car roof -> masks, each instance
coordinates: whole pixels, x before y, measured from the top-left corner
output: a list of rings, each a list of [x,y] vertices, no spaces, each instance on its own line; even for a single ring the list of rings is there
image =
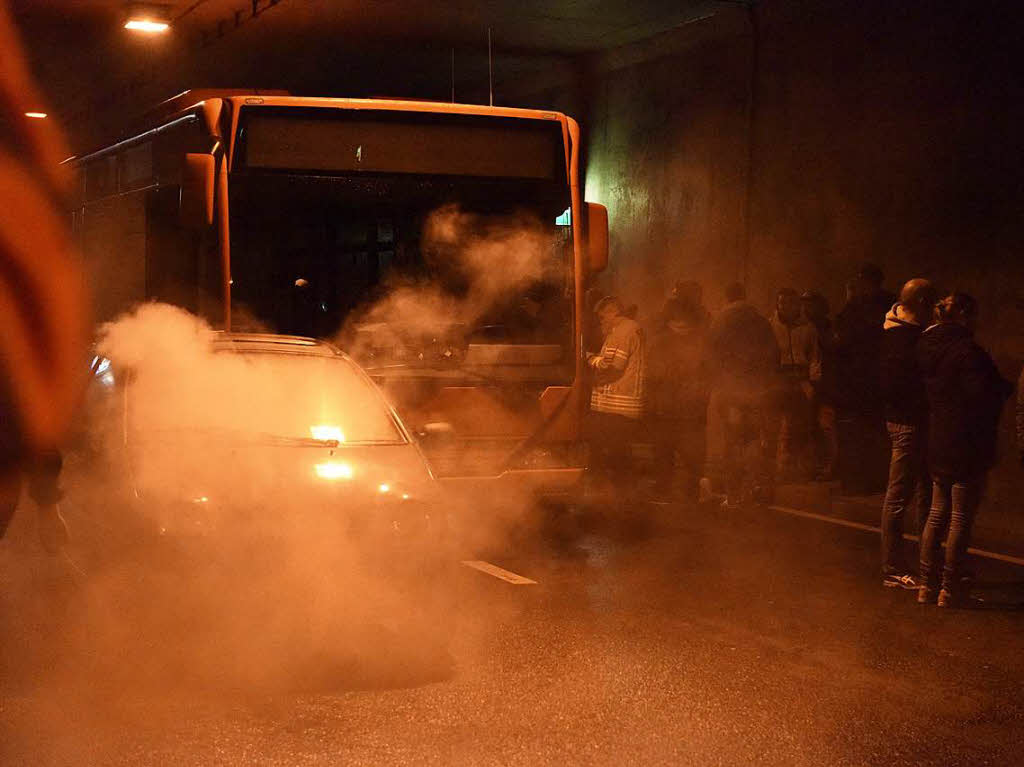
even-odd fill
[[[253,333],[238,333],[218,331],[213,334],[213,345],[219,351],[230,351],[240,353],[252,352],[263,353],[285,353],[327,357],[340,357],[344,356],[332,344],[312,338],[288,335]]]

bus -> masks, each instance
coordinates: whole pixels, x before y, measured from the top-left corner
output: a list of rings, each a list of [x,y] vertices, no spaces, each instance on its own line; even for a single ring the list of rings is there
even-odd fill
[[[203,317],[217,330],[271,332],[332,340],[361,363],[417,434],[436,477],[455,487],[566,497],[578,491],[586,462],[581,432],[586,403],[583,298],[589,278],[606,267],[608,252],[607,209],[581,200],[579,178],[579,125],[561,112],[402,100],[297,97],[272,91],[187,91],[155,108],[121,140],[70,160],[79,174],[72,221],[92,285],[97,321],[110,320],[142,301],[170,302]]]

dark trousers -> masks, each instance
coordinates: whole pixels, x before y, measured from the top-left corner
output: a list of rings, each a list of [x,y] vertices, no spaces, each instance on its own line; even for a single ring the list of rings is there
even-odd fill
[[[60,500],[59,478],[62,467],[62,455],[55,450],[44,454],[35,460],[25,469],[20,472],[16,471],[7,477],[0,478],[0,539],[4,536],[16,509],[20,496],[23,482],[27,481],[29,495],[39,506],[51,506]]]
[[[680,476],[682,496],[687,501],[697,501],[698,490],[705,454],[705,424],[703,418],[686,418],[670,415],[655,415],[648,422],[654,447],[654,474],[657,491],[666,493],[671,491],[677,472]]]
[[[922,534],[920,550],[920,575],[924,583],[933,587],[939,582],[940,549],[942,541],[945,536],[946,548],[941,574],[941,587],[948,591],[954,591],[959,583],[960,572],[970,540],[975,517],[980,504],[983,488],[983,478],[954,481],[949,478],[937,478],[933,479],[931,508]]]
[[[902,537],[907,521],[912,524],[915,533],[919,533],[927,517],[931,486],[926,467],[926,441],[924,432],[919,426],[889,422],[887,427],[891,448],[891,456],[887,489],[882,509],[881,525],[882,569],[884,574],[901,574],[909,571],[902,559]]]
[[[599,412],[590,412],[587,425],[587,435],[590,448],[590,468],[598,475],[608,480],[619,491],[627,491],[635,487],[636,483],[634,463],[632,459],[632,444],[637,440],[639,421],[622,415]]]
[[[773,392],[722,388],[712,392],[708,408],[707,440],[708,474],[714,486],[723,490],[730,500],[738,501],[748,495],[756,494],[768,499],[773,493],[780,417],[777,395]]]

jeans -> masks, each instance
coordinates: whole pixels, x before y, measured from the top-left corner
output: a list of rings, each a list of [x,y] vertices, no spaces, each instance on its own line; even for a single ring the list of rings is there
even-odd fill
[[[951,593],[957,588],[963,559],[970,542],[972,527],[981,500],[983,481],[979,478],[956,481],[946,478],[934,478],[931,507],[922,535],[920,551],[920,576],[926,585],[933,587],[938,583],[938,568],[943,535],[947,527],[945,557],[941,575],[941,587]]]
[[[729,499],[738,501],[749,494],[748,489],[756,490],[764,499],[770,498],[774,490],[775,472],[780,414],[775,392],[720,388],[712,392],[708,408],[707,439],[707,471],[714,487],[724,491]]]
[[[683,500],[696,502],[698,495],[698,485],[705,456],[705,425],[703,419],[655,416],[647,423],[654,442],[654,471],[657,491],[664,493],[671,493],[677,472],[681,475]]]
[[[926,442],[924,433],[919,426],[888,422],[887,426],[891,447],[891,456],[887,489],[882,509],[881,528],[882,566],[883,574],[901,574],[909,571],[902,560],[902,536],[907,518],[912,516],[915,532],[919,532],[925,521],[930,483],[928,479],[925,460]]]

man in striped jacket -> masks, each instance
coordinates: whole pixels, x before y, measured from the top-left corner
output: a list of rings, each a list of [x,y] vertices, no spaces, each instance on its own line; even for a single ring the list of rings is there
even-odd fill
[[[601,353],[588,355],[588,362],[593,374],[590,428],[592,467],[611,481],[620,495],[636,485],[631,458],[631,444],[636,438],[638,425],[644,413],[645,401],[645,344],[642,330],[636,321],[625,315],[623,305],[617,298],[609,296],[600,300],[595,307],[604,337]]]

